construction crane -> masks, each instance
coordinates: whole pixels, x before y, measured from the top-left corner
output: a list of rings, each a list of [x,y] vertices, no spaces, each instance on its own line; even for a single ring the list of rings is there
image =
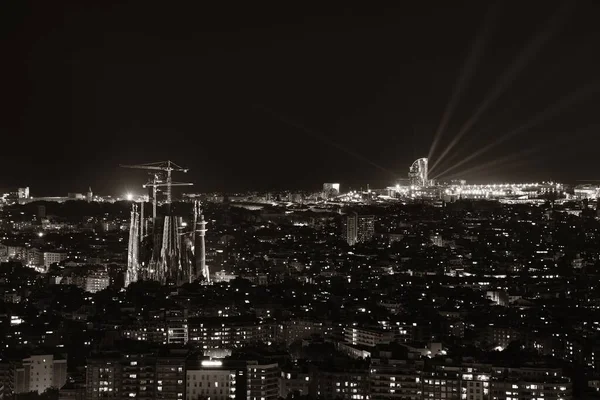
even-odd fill
[[[157,193],[159,187],[167,187],[168,194],[173,186],[192,186],[194,183],[172,182],[165,182],[160,180],[158,174],[154,174],[153,179],[142,186],[144,188],[151,187],[153,192],[153,198],[152,202],[153,212],[153,218],[156,219],[157,211]]]
[[[168,204],[172,203],[172,193],[171,189],[172,185],[172,172],[182,172],[187,173],[188,169],[182,167],[176,164],[171,161],[165,161],[161,162],[149,163],[144,164],[128,165],[119,165],[124,168],[141,169],[166,172],[166,178],[164,186],[167,186],[166,195]]]

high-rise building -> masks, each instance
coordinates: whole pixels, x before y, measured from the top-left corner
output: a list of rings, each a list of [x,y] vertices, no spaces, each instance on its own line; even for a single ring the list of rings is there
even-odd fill
[[[276,400],[279,395],[279,381],[280,369],[277,363],[263,364],[254,363],[247,366],[247,400]]]
[[[194,206],[194,213],[196,221],[194,241],[195,240],[194,248],[195,254],[195,272],[192,280],[201,277],[207,282],[210,282],[210,274],[208,266],[206,263],[206,254],[205,237],[207,229],[206,226],[206,222],[200,208],[200,203],[196,202]]]
[[[43,355],[33,355],[20,361],[15,369],[14,376],[14,394],[26,393],[34,391],[40,394],[46,390],[52,388],[56,388],[60,389],[66,382],[67,374],[67,361],[63,359],[59,359],[50,354]]]
[[[344,217],[342,223],[342,237],[348,244],[348,245],[352,246],[356,244],[358,239],[357,229],[358,229],[357,223],[358,215],[355,213],[353,213]]]
[[[130,284],[137,281],[139,277],[139,250],[141,238],[140,233],[140,215],[138,212],[137,204],[133,203],[132,206],[130,224],[130,231],[128,245],[128,262],[125,280],[125,284],[126,288]]]
[[[423,372],[422,377],[423,381],[422,390],[422,394],[423,398],[438,400],[467,398],[462,396],[463,388],[460,369],[456,368],[432,368],[432,370]]]
[[[315,375],[314,380],[314,384],[311,388],[312,390],[311,397],[315,398],[332,399],[365,400],[369,398],[370,392],[369,371],[367,367],[347,366],[333,366],[319,369]]]
[[[187,382],[186,391],[186,399],[191,400],[199,400],[208,398],[218,400],[228,400],[236,398],[236,393],[238,389],[237,381],[238,373],[245,375],[245,371],[242,371],[237,367],[221,360],[203,360],[199,362],[195,361],[187,365],[186,378]],[[241,396],[245,393],[239,393]]]
[[[357,242],[367,242],[373,239],[375,232],[375,221],[373,215],[359,215],[357,221]]]
[[[167,327],[167,340],[169,344],[176,344],[185,345],[188,341],[189,336],[187,314],[187,310],[173,309],[169,310],[165,310],[165,320]]]
[[[18,199],[26,199],[30,198],[30,192],[29,187],[24,187],[22,188],[18,188]]]
[[[167,354],[157,355],[151,352],[139,352],[98,354],[87,360],[86,377],[86,399],[121,398],[155,399],[155,398],[176,400],[184,398],[186,389],[185,376],[186,359],[188,355],[187,351],[180,351],[175,350]]]
[[[338,183],[324,183],[323,186],[323,194],[326,199],[339,195],[340,191],[340,184]]]
[[[186,356],[182,354],[180,355],[172,354],[174,355],[158,357],[156,361],[156,375],[157,391],[156,398],[178,400],[184,398],[186,390],[186,382],[185,384],[186,373],[185,369],[186,365]]]
[[[375,230],[374,216],[370,215],[359,215],[356,213],[351,213],[344,218],[342,222],[342,237],[351,247],[357,243],[370,241],[374,236]]]
[[[428,158],[420,158],[414,161],[409,170],[408,176],[410,185],[415,188],[421,188],[429,186],[428,173]]]
[[[422,361],[407,360],[405,356],[399,359],[391,358],[393,353],[381,351],[378,356],[371,359],[370,374],[370,396],[371,400],[388,399],[417,400],[421,400],[421,373],[423,364]]]

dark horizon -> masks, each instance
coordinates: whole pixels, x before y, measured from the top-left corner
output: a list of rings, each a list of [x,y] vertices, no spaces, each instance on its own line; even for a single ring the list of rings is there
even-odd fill
[[[435,134],[471,54],[474,65],[431,159],[432,165],[495,89],[495,97],[436,169],[438,174],[464,160],[451,174],[464,172],[463,178],[473,182],[600,179],[592,171],[600,166],[595,150],[600,143],[595,131],[600,123],[594,102],[598,102],[600,61],[596,51],[600,38],[595,26],[600,5],[591,1],[506,3],[490,4],[472,1],[405,4],[393,9],[280,4],[231,7],[191,3],[166,6],[144,2],[104,2],[100,4],[32,1],[4,4],[1,41],[5,56],[0,68],[6,113],[0,121],[6,151],[0,161],[2,187],[30,186],[33,195],[59,195],[91,189],[97,193],[118,195],[127,190],[140,190],[146,178],[145,172],[120,169],[119,164],[145,163],[170,159],[190,169],[190,173],[177,175],[174,180],[195,182],[195,192],[319,188],[323,182],[340,182],[345,187],[386,187],[405,177],[412,161],[429,154]],[[471,52],[480,38],[481,51]],[[467,159],[484,148],[483,155]]]

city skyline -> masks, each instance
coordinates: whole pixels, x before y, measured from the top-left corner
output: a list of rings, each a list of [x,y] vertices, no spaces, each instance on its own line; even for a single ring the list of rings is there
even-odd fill
[[[15,400],[454,400],[600,400],[600,135],[600,55],[600,0],[395,2],[392,7],[368,3],[247,2],[55,1],[5,1],[0,14],[0,68],[2,153],[0,157],[0,399]]]
[[[249,189],[312,188],[315,182],[338,181],[354,186],[384,187],[406,176],[406,166],[419,157],[429,157],[433,176],[446,170],[472,182],[595,179],[598,118],[593,104],[597,99],[599,59],[593,50],[600,41],[593,22],[599,7],[592,2],[531,2],[524,5],[470,3],[406,5],[393,9],[293,6],[224,8],[218,5],[190,5],[164,9],[147,3],[101,4],[88,8],[67,3],[11,3],[3,21],[7,60],[0,68],[8,102],[0,127],[12,151],[1,159],[3,187],[27,185],[45,195],[55,195],[71,190],[119,193],[138,184],[137,174],[119,169],[118,165],[174,158],[190,168],[190,179],[199,191],[241,191]]]

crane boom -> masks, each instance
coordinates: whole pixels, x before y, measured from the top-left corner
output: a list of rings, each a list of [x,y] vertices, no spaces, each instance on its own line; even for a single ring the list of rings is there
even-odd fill
[[[149,170],[156,171],[162,171],[166,172],[167,176],[165,184],[163,185],[167,187],[166,193],[167,197],[167,202],[169,205],[172,201],[172,193],[171,189],[172,185],[172,171],[188,173],[188,169],[182,167],[169,160],[165,161],[151,163],[128,165],[119,165],[124,168]],[[155,174],[155,184],[158,178]]]
[[[120,166],[124,168],[139,169],[156,170],[165,171],[188,172],[189,169],[180,166],[171,161],[160,161],[162,162],[146,163],[142,164],[126,165],[121,164]]]

